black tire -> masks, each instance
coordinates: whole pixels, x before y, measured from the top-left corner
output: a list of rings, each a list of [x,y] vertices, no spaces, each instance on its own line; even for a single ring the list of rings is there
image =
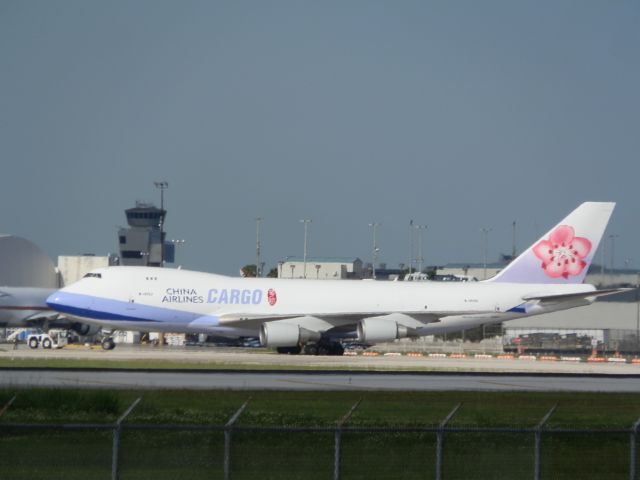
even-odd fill
[[[42,348],[47,349],[51,349],[52,347],[52,343],[50,339],[49,338],[45,338],[42,342]]]
[[[38,339],[34,337],[34,338],[29,339],[28,344],[30,348],[34,349],[38,348],[38,343],[39,345]]]
[[[297,346],[293,347],[277,347],[277,353],[282,354],[286,354],[295,355],[300,354],[301,350],[302,350],[300,346]]]
[[[314,355],[312,356],[318,355],[318,349],[317,344],[307,344],[304,349],[303,353],[306,355]]]
[[[343,355],[344,351],[344,347],[340,343],[336,342],[326,343],[318,345],[317,349],[318,355],[327,356],[339,356]]]
[[[102,341],[102,348],[105,350],[113,350],[115,347],[115,343],[112,338],[107,338]]]
[[[335,343],[334,346],[333,350],[332,355],[341,356],[344,354],[344,349],[343,345],[339,343]]]

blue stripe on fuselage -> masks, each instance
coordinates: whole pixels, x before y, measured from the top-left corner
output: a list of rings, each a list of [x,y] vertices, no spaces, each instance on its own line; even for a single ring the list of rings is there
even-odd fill
[[[509,310],[508,311],[508,312],[519,313],[527,313],[526,310],[525,305],[527,305],[523,303],[523,304],[517,306]]]
[[[71,315],[91,319],[117,321],[132,321],[158,323],[172,323],[187,324],[199,318],[206,318],[212,326],[218,324],[218,318],[214,316],[202,315],[198,313],[163,308],[132,302],[127,302],[66,292],[56,292],[47,298],[46,302],[49,307],[57,311]]]

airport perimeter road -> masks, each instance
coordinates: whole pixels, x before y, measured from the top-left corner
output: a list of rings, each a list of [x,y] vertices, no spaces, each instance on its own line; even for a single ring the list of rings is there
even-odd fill
[[[333,373],[247,372],[199,372],[72,370],[43,370],[5,369],[0,371],[0,388],[52,387],[137,389],[223,389],[246,390],[323,390],[452,391],[560,391],[622,392],[640,393],[640,377],[602,376],[523,375],[455,374],[350,373]]]
[[[53,359],[78,360],[78,367],[82,366],[82,360],[97,360],[106,362],[108,367],[112,361],[114,368],[118,368],[118,362],[125,361],[169,362],[173,364],[187,364],[215,368],[233,368],[278,370],[313,369],[321,370],[408,371],[475,372],[503,373],[508,372],[519,373],[607,374],[612,375],[640,375],[640,364],[596,363],[574,362],[488,359],[411,357],[407,356],[371,357],[283,355],[268,353],[261,349],[237,349],[225,347],[215,348],[134,346],[120,345],[111,351],[83,347],[67,348],[56,350],[30,349],[22,344],[18,350],[13,350],[8,346],[0,346],[0,359],[8,360],[17,359]]]

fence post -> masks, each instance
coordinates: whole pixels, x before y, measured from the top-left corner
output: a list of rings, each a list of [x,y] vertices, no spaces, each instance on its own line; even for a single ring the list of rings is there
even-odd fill
[[[224,430],[224,479],[229,480],[231,473],[230,469],[232,428],[235,423],[247,406],[251,398],[250,396],[243,404],[235,413],[229,420],[225,425]]]
[[[534,480],[540,480],[541,472],[541,445],[542,431],[545,424],[549,419],[557,407],[556,403],[547,413],[536,427],[535,430],[535,441],[534,464]]]
[[[337,426],[334,432],[334,442],[335,440],[334,449],[334,480],[339,480],[340,476],[341,462],[341,428]]]
[[[121,427],[122,423],[138,404],[138,403],[143,399],[139,396],[118,420],[114,426],[113,431],[112,463],[112,474],[111,476],[112,480],[117,480],[118,476],[118,466],[120,441],[121,431]]]
[[[14,395],[0,410],[0,416],[2,416],[14,402],[17,396],[18,395]]]
[[[637,450],[637,439],[638,431],[640,427],[640,418],[632,427],[630,435],[630,477],[629,475],[630,480],[636,480]]]
[[[451,420],[458,410],[461,407],[462,403],[458,403],[445,418],[439,425],[438,430],[436,434],[437,443],[436,444],[436,480],[441,480],[442,476],[442,467],[443,463],[442,459],[443,455],[443,451],[444,429],[449,421]]]
[[[334,438],[335,442],[334,447],[334,480],[339,480],[340,476],[341,464],[341,441],[342,429],[345,423],[349,420],[351,416],[362,401],[360,398],[343,417],[337,422],[336,427],[334,433]]]

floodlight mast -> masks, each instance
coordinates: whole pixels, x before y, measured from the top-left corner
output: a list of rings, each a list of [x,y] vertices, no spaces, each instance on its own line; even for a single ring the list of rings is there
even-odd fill
[[[262,277],[260,258],[261,260],[261,253],[260,230],[260,225],[264,217],[255,217],[256,225],[256,272],[255,277]]]
[[[372,279],[376,280],[376,265],[380,249],[377,244],[377,227],[381,226],[381,223],[373,222],[368,224],[373,230],[372,235],[373,233],[372,257]]]
[[[307,278],[306,273],[307,262],[308,236],[308,225],[313,221],[310,219],[301,219],[300,222],[304,224],[304,238],[303,261],[303,278],[305,279]]]
[[[165,215],[164,206],[164,190],[168,188],[169,185],[168,182],[163,180],[164,181],[155,181],[154,184],[156,188],[160,189],[161,197],[161,205],[160,224],[159,224],[161,236],[161,246],[160,244],[161,252],[161,257],[160,266],[164,267],[165,252],[164,243],[164,219]]]

